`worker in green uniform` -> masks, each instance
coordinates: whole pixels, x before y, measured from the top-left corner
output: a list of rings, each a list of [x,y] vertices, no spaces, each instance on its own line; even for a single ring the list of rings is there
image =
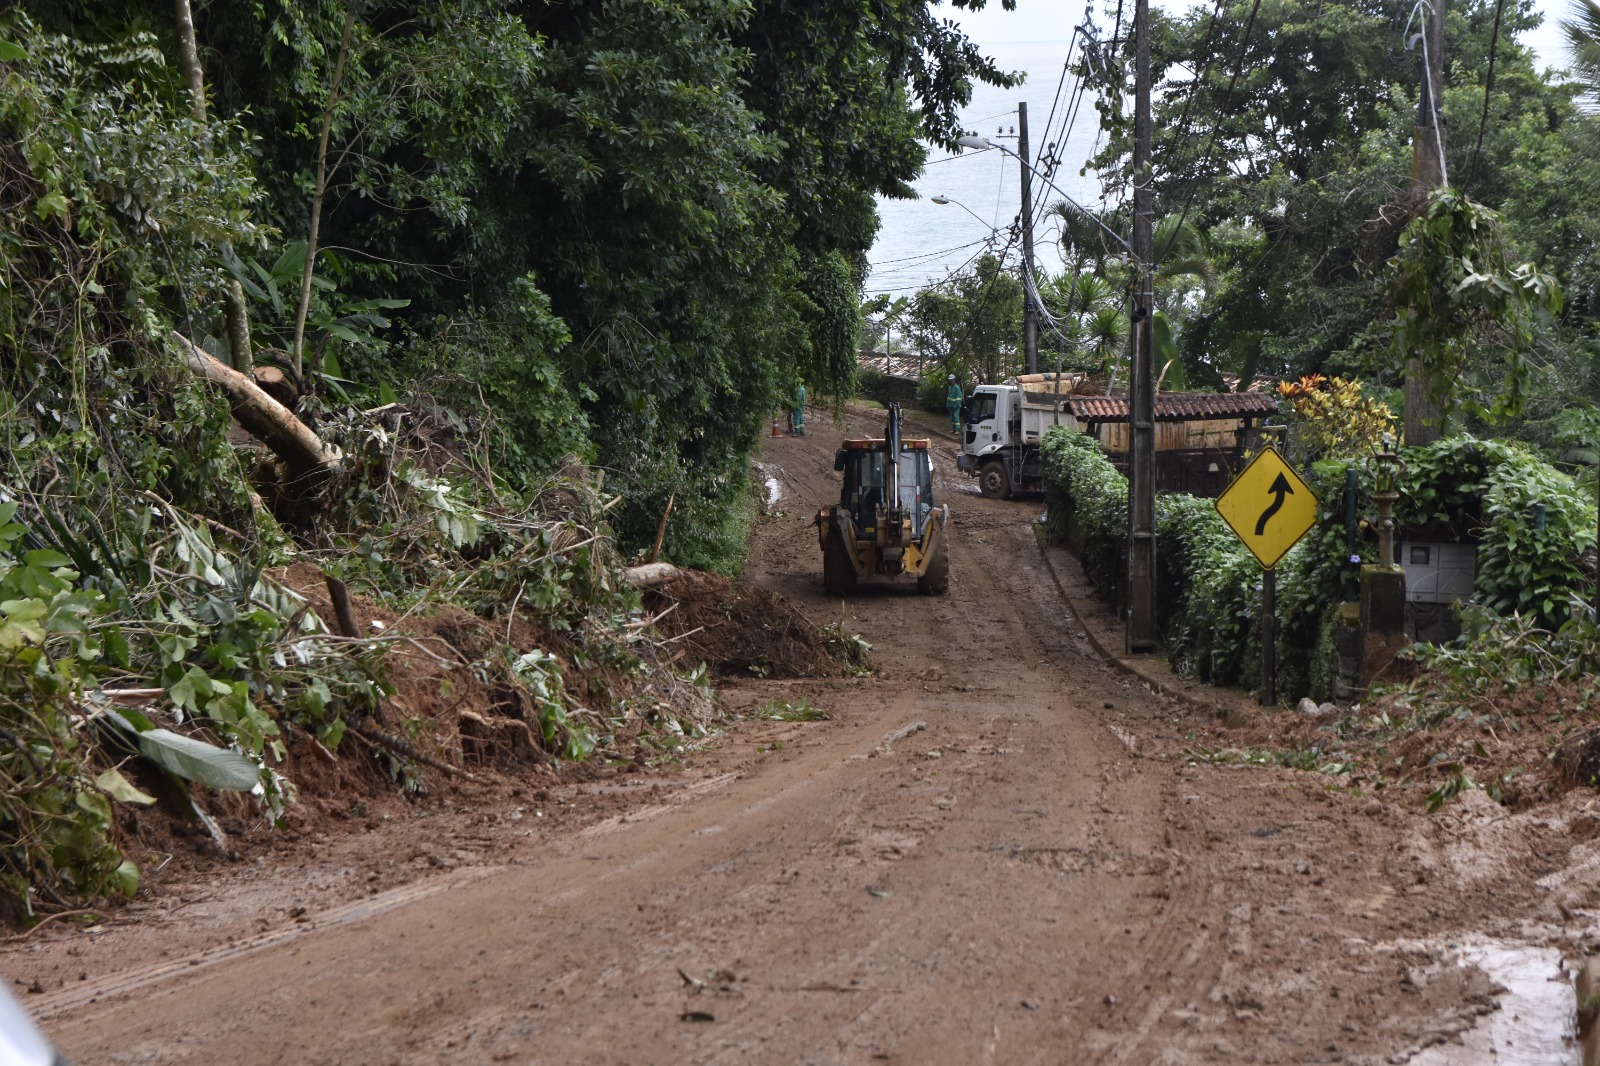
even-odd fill
[[[955,375],[950,373],[947,378],[948,387],[946,405],[951,421],[952,433],[959,433],[961,408],[963,400],[963,390]]]
[[[807,395],[805,385],[801,381],[796,387],[793,404],[789,418],[791,435],[798,436],[804,435],[804,418]]]

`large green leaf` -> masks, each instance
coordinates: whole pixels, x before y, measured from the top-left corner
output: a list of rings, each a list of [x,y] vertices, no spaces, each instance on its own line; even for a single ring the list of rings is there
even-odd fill
[[[136,741],[141,754],[177,776],[214,788],[245,792],[252,791],[259,782],[258,766],[242,754],[161,728],[140,730],[118,712],[108,710],[106,717],[132,735]]]
[[[113,767],[108,769],[96,778],[96,784],[102,791],[121,802],[143,805],[150,805],[156,802],[155,798],[141,791],[124,777],[117,768]]]
[[[178,776],[215,788],[249,792],[259,783],[259,772],[254,763],[241,754],[160,728],[137,734],[137,741],[142,754]]]

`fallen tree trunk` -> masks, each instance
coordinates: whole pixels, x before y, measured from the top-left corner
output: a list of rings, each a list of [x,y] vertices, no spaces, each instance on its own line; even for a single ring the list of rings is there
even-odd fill
[[[317,488],[341,469],[341,458],[337,450],[327,445],[290,411],[260,388],[252,377],[240,373],[199,348],[181,334],[173,332],[172,337],[188,368],[200,378],[221,387],[228,397],[233,415],[240,425],[260,441],[287,465],[290,481],[301,491]]]

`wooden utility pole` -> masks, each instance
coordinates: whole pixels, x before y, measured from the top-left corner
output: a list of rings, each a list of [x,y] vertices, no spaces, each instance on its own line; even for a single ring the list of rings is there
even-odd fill
[[[1424,204],[1432,190],[1449,183],[1444,155],[1445,131],[1442,114],[1444,0],[1430,0],[1424,28],[1412,41],[1422,45],[1422,63],[1417,124],[1413,132],[1413,188],[1420,203]],[[1441,436],[1443,412],[1439,394],[1419,356],[1413,355],[1407,359],[1404,408],[1404,435],[1406,445],[1416,447],[1436,440]]]
[[[1132,317],[1134,336],[1130,382],[1130,450],[1128,468],[1129,499],[1127,652],[1132,653],[1153,650],[1157,645],[1155,578],[1156,562],[1154,507],[1154,413],[1153,326],[1154,300],[1152,150],[1149,0],[1137,0],[1134,13],[1136,85],[1133,164],[1134,180],[1134,206],[1132,249],[1138,265],[1140,285]]]
[[[1024,310],[1024,348],[1026,369],[1029,374],[1038,373],[1038,313],[1033,294],[1036,290],[1034,274],[1033,229],[1027,104],[1021,101],[1018,106],[1018,152],[1020,167],[1021,227],[1023,254]]]

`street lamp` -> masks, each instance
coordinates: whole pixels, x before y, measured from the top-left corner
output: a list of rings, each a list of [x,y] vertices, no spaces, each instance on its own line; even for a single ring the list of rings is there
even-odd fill
[[[946,205],[953,204],[961,208],[990,230],[991,234],[997,233],[997,228],[959,201],[941,194],[931,197],[932,202],[939,205]]]
[[[992,142],[980,136],[963,136],[956,141],[960,146],[978,149],[996,149],[1016,159],[1032,173],[1073,207],[1096,224],[1101,230],[1121,247],[1131,253],[1133,249],[1129,243],[1103,223],[1100,218],[1058,187],[1047,176],[1005,145]]]

